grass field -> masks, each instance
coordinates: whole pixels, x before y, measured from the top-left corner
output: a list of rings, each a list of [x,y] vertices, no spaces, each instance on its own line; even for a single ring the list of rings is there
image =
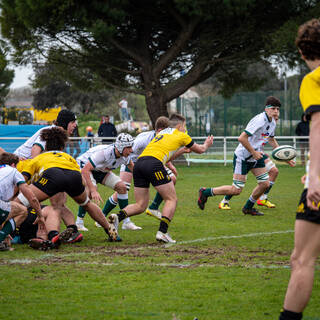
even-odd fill
[[[102,230],[95,227],[89,216],[84,219],[89,230],[81,243],[61,247],[59,251],[39,252],[22,245],[16,245],[14,251],[0,253],[1,286],[0,301],[0,319],[7,319],[162,319],[175,320],[234,319],[245,320],[277,319],[282,305],[290,273],[289,259],[293,246],[295,210],[302,188],[300,178],[304,171],[303,167],[291,168],[281,165],[278,180],[271,192],[270,199],[277,205],[277,209],[264,209],[265,217],[243,216],[241,209],[255,184],[255,179],[250,175],[243,194],[232,199],[230,211],[219,211],[217,207],[221,197],[209,198],[205,211],[198,209],[196,202],[199,187],[229,184],[232,180],[232,168],[219,165],[178,167],[178,182],[176,187],[179,201],[174,220],[170,226],[170,234],[178,243],[170,246],[156,243],[155,236],[159,222],[144,214],[133,218],[136,224],[144,228],[139,231],[120,230],[123,243],[108,243]],[[317,268],[312,298],[303,318],[313,320],[319,319],[320,276]],[[105,200],[111,193],[109,189],[99,188]],[[71,200],[68,205],[75,213],[78,209]],[[129,196],[132,202],[132,190]]]

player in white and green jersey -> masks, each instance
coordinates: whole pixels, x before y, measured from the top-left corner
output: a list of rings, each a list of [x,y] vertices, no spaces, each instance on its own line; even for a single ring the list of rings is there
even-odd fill
[[[233,168],[233,184],[229,185],[212,188],[200,188],[198,202],[198,206],[203,210],[208,197],[216,195],[227,195],[226,201],[234,195],[239,195],[244,188],[248,172],[251,171],[257,179],[257,185],[244,206],[242,210],[243,214],[248,214],[256,216],[260,216],[264,215],[253,206],[259,198],[270,186],[268,173],[264,161],[266,157],[263,152],[263,146],[269,142],[274,149],[279,145],[274,137],[275,133],[276,123],[275,119],[279,114],[281,103],[277,98],[271,96],[266,99],[265,110],[251,119],[245,129],[238,138],[239,144],[234,153]]]

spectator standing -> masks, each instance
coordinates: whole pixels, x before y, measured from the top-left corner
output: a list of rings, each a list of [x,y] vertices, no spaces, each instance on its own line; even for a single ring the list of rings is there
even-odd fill
[[[117,131],[113,123],[110,122],[110,118],[109,115],[105,115],[107,116],[103,116],[102,122],[99,127],[98,130],[98,136],[101,137],[116,137],[117,135]],[[108,139],[103,139],[103,142],[113,142],[113,138],[112,140]]]
[[[128,109],[128,103],[126,99],[122,99],[118,104],[121,111],[121,120],[124,121],[130,120]]]
[[[304,112],[301,117],[301,121],[298,124],[296,128],[295,132],[297,136],[309,136],[309,122],[306,117],[306,115]],[[305,164],[305,152],[307,148],[308,150],[308,139],[299,139],[300,149],[300,156],[301,162],[304,167]]]

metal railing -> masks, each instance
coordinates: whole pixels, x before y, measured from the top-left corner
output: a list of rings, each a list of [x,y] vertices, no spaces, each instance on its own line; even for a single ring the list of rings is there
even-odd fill
[[[204,154],[199,154],[193,153],[185,154],[180,158],[175,160],[175,162],[185,162],[189,165],[192,163],[220,163],[226,165],[232,162],[233,158],[233,154],[239,142],[237,136],[226,136],[228,137],[218,136],[214,138],[213,144]],[[110,137],[111,138],[91,137],[70,137],[70,140],[67,145],[66,151],[75,157],[85,152],[90,148],[96,145],[103,144],[109,144],[114,142],[116,138]],[[301,157],[301,154],[307,155],[309,148],[309,136],[300,137],[302,136],[280,136],[276,138],[280,146],[281,145],[290,145],[297,149],[298,157],[298,161]],[[27,137],[0,137],[0,147],[9,152],[13,152],[29,138]],[[197,136],[192,139],[197,143],[202,144],[206,138],[205,136]],[[272,149],[270,145],[266,144],[264,149],[266,153],[271,154]]]

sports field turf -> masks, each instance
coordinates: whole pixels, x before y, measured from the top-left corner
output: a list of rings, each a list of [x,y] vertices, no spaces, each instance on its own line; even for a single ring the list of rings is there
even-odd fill
[[[155,235],[159,225],[158,221],[144,214],[133,218],[136,224],[144,228],[139,231],[120,230],[123,243],[107,243],[102,228],[96,228],[88,215],[84,220],[90,232],[84,232],[84,239],[81,243],[63,246],[58,250],[43,252],[33,250],[24,245],[15,245],[15,251],[0,253],[1,292],[0,297],[0,319],[153,319],[180,320],[229,319],[278,319],[290,274],[289,259],[293,246],[293,234],[295,210],[302,188],[300,178],[304,172],[304,167],[289,168],[285,165],[279,165],[280,173],[278,179],[270,194],[270,200],[278,206],[274,209],[261,209],[266,215],[262,217],[243,216],[241,209],[255,184],[255,180],[251,174],[242,195],[232,198],[230,211],[222,211],[217,209],[221,197],[209,198],[204,212],[196,206],[199,186],[215,186],[232,183],[232,167],[220,165],[193,166],[189,167],[179,166],[177,187],[178,205],[174,219],[169,230],[172,237],[177,240],[177,244],[170,246],[156,243]],[[311,320],[320,319],[320,279],[318,262],[312,299],[304,314],[304,319]],[[110,189],[99,187],[104,200],[112,193]],[[71,199],[67,204],[76,214],[77,206]],[[132,202],[133,191],[129,191]]]

